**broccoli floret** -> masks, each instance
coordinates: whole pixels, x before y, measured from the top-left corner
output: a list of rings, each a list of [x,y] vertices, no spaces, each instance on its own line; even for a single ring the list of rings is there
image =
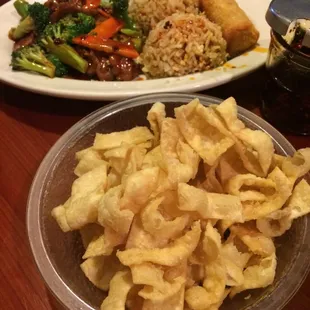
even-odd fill
[[[80,72],[85,73],[88,67],[88,62],[84,59],[69,45],[65,43],[59,39],[54,39],[50,36],[46,36],[42,38],[41,39],[41,43],[48,52],[58,57],[61,62],[75,69]]]
[[[29,13],[28,14],[29,3],[27,1],[23,0],[17,0],[14,2],[14,6],[17,12],[21,17],[23,19],[27,17]]]
[[[30,5],[28,10],[29,12],[29,14],[34,21],[35,27],[36,32],[40,34],[41,33],[42,33],[46,26],[49,24],[50,20],[49,21],[50,14],[51,12],[49,8],[40,3],[36,2],[31,5]]]
[[[129,17],[128,12],[128,0],[114,0],[113,2],[113,6],[112,15],[117,18],[122,20],[125,24],[125,28],[134,29],[138,28],[137,27],[134,21]]]
[[[60,20],[60,21],[66,30],[68,38],[67,39],[68,42],[71,42],[74,37],[80,36],[80,35],[89,33],[91,30],[95,28],[96,24],[94,17],[87,15],[83,13],[79,13],[75,16],[68,16],[62,20]]]
[[[37,2],[33,4],[28,6],[28,11],[29,15],[28,15],[22,20],[20,22],[16,28],[11,28],[9,35],[11,39],[16,41],[32,31],[36,31],[37,35],[38,34],[42,33],[46,26],[48,25],[49,21],[50,12],[49,8],[48,8],[41,4]]]
[[[87,69],[88,65],[87,61],[82,58],[68,43],[70,44],[73,38],[80,35],[85,34],[95,27],[95,21],[93,17],[82,13],[79,13],[75,15],[69,15],[64,18],[60,19],[57,23],[53,24],[49,24],[45,29],[43,33],[40,41],[44,48],[50,53],[55,55],[59,58],[61,62],[83,73],[85,73]]]
[[[95,19],[91,16],[87,15],[83,13],[78,13],[76,16],[69,15],[61,19],[55,24],[49,24],[45,29],[43,35],[51,37],[53,39],[58,39],[70,44],[73,38],[89,32],[95,27]]]
[[[49,61],[54,64],[55,68],[56,68],[55,72],[55,76],[58,77],[62,77],[68,74],[68,67],[60,61],[60,59],[56,56],[52,54],[49,54],[46,56]]]
[[[109,9],[113,7],[113,1],[111,0],[100,0],[100,6],[105,9]]]
[[[44,53],[41,48],[37,45],[33,45],[29,46],[23,47],[17,50],[12,53],[11,64],[13,70],[30,71],[36,72],[47,76],[51,78],[55,77],[55,67],[46,57]]]
[[[28,15],[25,19],[22,20],[16,28],[14,27],[10,29],[9,34],[9,38],[15,41],[19,40],[20,39],[35,29],[35,26],[32,18]]]

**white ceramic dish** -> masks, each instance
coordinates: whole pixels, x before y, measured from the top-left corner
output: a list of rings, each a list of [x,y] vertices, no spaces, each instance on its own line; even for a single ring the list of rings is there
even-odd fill
[[[46,77],[24,72],[13,72],[9,66],[13,43],[8,39],[7,34],[10,28],[18,23],[19,17],[14,8],[13,0],[0,7],[0,40],[1,44],[0,49],[0,81],[28,91],[65,98],[96,100],[112,100],[125,98],[150,93],[179,91],[184,92],[195,92],[208,89],[223,84],[247,74],[258,68],[264,64],[266,60],[268,47],[270,40],[269,27],[265,20],[265,16],[270,0],[236,0],[245,11],[256,26],[260,33],[260,38],[257,47],[250,51],[231,60],[223,66],[210,71],[185,76],[178,78],[168,78],[148,80],[143,80],[127,82],[114,82],[86,81],[56,78],[50,79]]]

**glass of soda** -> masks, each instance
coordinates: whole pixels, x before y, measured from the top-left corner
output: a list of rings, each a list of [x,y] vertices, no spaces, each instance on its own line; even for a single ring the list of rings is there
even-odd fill
[[[268,73],[268,78],[262,93],[262,102],[261,111],[264,118],[274,126],[283,132],[301,135],[310,135],[310,48],[305,47],[297,40],[292,44],[288,44],[281,35],[271,29],[271,41],[266,66]]]

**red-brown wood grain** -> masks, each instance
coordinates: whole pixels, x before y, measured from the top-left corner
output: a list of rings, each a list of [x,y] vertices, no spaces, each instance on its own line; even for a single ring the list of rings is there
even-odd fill
[[[101,102],[97,103],[91,102],[53,98],[25,92],[0,83],[0,309],[13,310],[56,310],[60,309],[55,300],[47,291],[33,261],[28,244],[25,225],[25,217],[28,192],[35,173],[41,161],[50,148],[61,135],[77,121],[92,111],[107,103]],[[260,91],[266,77],[266,72],[262,69],[249,76],[203,93],[223,98],[234,95],[239,105],[258,113]],[[292,300],[285,308],[285,310],[305,310],[310,309],[310,276]],[[310,146],[310,137],[286,136],[296,148]],[[0,0],[0,4],[4,4],[5,0]]]

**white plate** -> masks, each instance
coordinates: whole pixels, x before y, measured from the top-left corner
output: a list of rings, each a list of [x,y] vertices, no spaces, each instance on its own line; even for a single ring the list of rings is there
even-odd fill
[[[239,5],[243,8],[256,26],[260,33],[259,46],[253,50],[231,60],[225,65],[210,71],[185,76],[178,78],[168,78],[126,82],[114,82],[86,81],[56,78],[50,79],[46,77],[24,72],[13,72],[9,65],[13,42],[8,39],[7,34],[10,28],[18,23],[19,17],[14,8],[13,0],[0,7],[0,40],[1,44],[0,51],[0,80],[13,86],[33,92],[45,94],[60,97],[79,99],[98,100],[113,100],[150,93],[165,92],[195,92],[208,89],[228,82],[251,72],[264,64],[266,60],[268,46],[270,40],[269,27],[265,20],[265,16],[270,0],[238,0]]]

